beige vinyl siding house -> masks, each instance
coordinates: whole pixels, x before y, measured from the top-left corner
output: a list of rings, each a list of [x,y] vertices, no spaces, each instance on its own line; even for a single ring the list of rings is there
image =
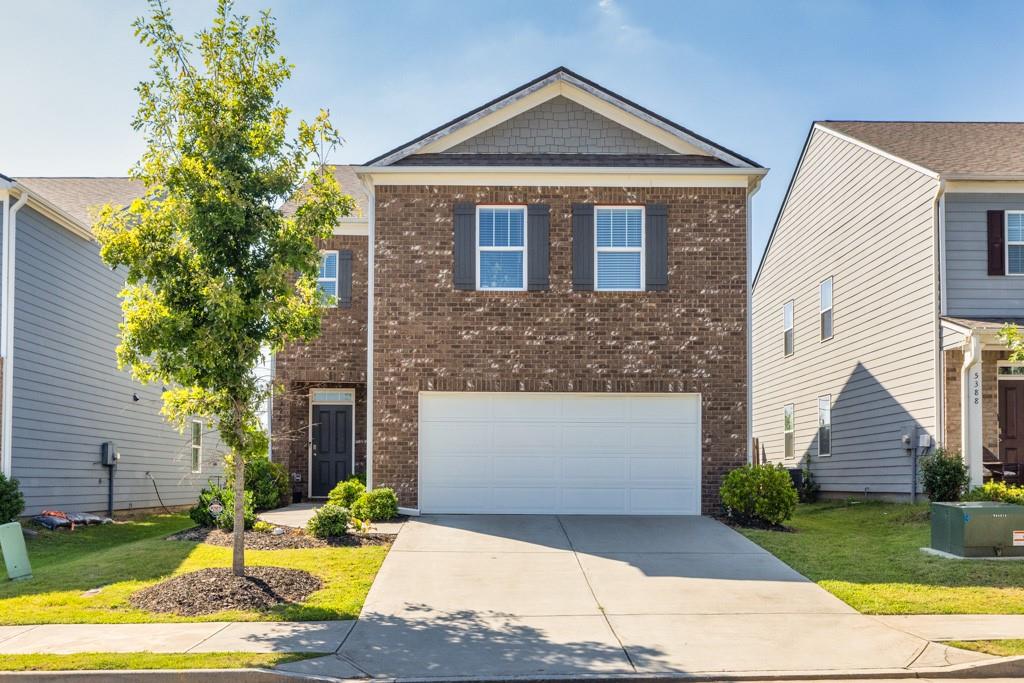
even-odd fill
[[[796,467],[807,464],[826,494],[907,497],[914,491],[913,459],[940,446],[963,454],[975,485],[992,478],[1018,482],[1024,479],[1024,364],[1013,364],[997,332],[1006,322],[1024,323],[1024,123],[824,121],[813,125],[753,285],[753,431],[760,459]],[[833,337],[822,340],[819,306],[820,282],[832,277]],[[792,354],[784,348],[784,308],[793,301]],[[820,454],[819,413],[829,415],[828,454]]]
[[[891,494],[909,491],[912,465],[900,437],[906,433],[936,434],[935,355],[937,340],[933,217],[937,182],[933,176],[872,150],[818,124],[809,137],[756,282],[753,297],[753,430],[763,458],[794,468],[807,461],[824,491]],[[832,337],[821,339],[821,282],[832,278]],[[819,455],[819,401],[831,407],[831,442],[828,455]],[[783,354],[783,306],[794,301],[794,350],[790,356]],[[793,458],[785,458],[784,409],[793,403]]]

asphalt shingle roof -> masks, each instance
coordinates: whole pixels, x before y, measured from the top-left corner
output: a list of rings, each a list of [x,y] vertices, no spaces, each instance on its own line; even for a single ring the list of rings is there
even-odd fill
[[[351,217],[365,217],[368,200],[365,190],[355,173],[353,165],[335,165],[334,170],[334,175],[343,193],[351,195],[356,204],[356,213]],[[282,205],[281,211],[287,215],[291,215],[296,209],[297,203],[293,197]]]
[[[20,177],[16,180],[32,193],[37,194],[77,220],[88,226],[92,224],[91,210],[109,203],[116,205],[127,205],[144,193],[143,185],[126,177]]]
[[[919,122],[897,121],[820,121],[821,126],[848,136],[942,175],[950,177],[1003,177],[1024,176],[1024,122]]]

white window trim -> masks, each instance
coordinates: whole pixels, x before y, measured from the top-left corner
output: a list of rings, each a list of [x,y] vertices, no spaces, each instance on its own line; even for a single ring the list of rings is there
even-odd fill
[[[323,250],[318,253],[320,253],[321,264],[326,256],[334,254],[336,262],[336,272],[335,277],[320,277],[318,272],[317,284],[318,294],[320,290],[319,286],[321,282],[333,282],[335,293],[333,297],[333,302],[321,302],[321,307],[332,307],[337,305],[338,299],[339,276],[338,276],[340,265],[340,255],[338,250]]]
[[[191,473],[198,474],[202,473],[203,437],[203,421],[200,419],[192,419],[190,425],[190,465]],[[199,444],[197,445],[194,438],[194,425],[199,424]]]
[[[783,306],[783,321],[784,343],[784,357],[789,357],[795,355],[795,300],[792,299],[785,302]],[[793,350],[787,353],[785,347],[786,333],[793,330]],[[791,323],[789,327],[786,327],[786,311],[787,307],[792,307]]]
[[[317,386],[309,388],[307,420],[308,432],[307,461],[307,498],[314,499],[312,495],[313,445],[313,411],[315,405],[352,405],[352,422],[350,451],[351,455],[350,466],[350,472],[355,473],[355,445],[356,409],[355,405],[356,397],[356,387],[337,387]],[[352,399],[339,401],[316,401],[315,396],[317,391],[334,391],[351,392]],[[323,498],[316,498],[316,500],[323,500]]]
[[[819,283],[819,341],[824,342],[833,339],[834,335],[835,320],[834,315],[834,276],[830,276]],[[821,321],[821,315],[826,312],[832,312],[831,321],[831,333],[828,337],[823,336],[823,331]],[[826,282],[830,284],[830,300],[828,308],[824,307],[822,299],[822,287]]]
[[[646,211],[644,206],[632,205],[595,205],[594,210],[594,254],[593,259],[594,291],[609,292],[629,292],[646,291]],[[639,210],[641,217],[641,243],[639,247],[598,247],[597,231],[598,227],[597,213],[601,210],[614,210],[621,209]],[[640,253],[640,288],[603,288],[599,286],[599,253]]]
[[[528,261],[528,211],[526,205],[506,205],[495,204],[491,205],[477,205],[476,210],[475,240],[476,258],[476,291],[503,291],[510,292],[527,291]],[[523,245],[519,247],[480,247],[480,213],[482,209],[518,209],[523,211]],[[480,278],[481,265],[481,251],[494,252],[504,251],[511,252],[522,252],[523,258],[522,287],[514,288],[482,287]]]
[[[784,434],[783,445],[784,450],[783,455],[784,460],[794,460],[796,452],[795,439],[795,404],[789,403],[784,405],[783,410],[784,427],[783,434]],[[791,456],[786,450],[786,435],[792,434],[793,449],[793,453]],[[792,413],[792,419],[788,429],[786,423],[786,417],[787,409],[791,409]]]
[[[1000,369],[1006,367],[1017,368],[1024,368],[1024,363],[1005,360],[1001,360],[997,362],[997,380],[1013,380],[1020,381],[1024,380],[1024,374],[1003,374]]]
[[[1004,212],[1004,268],[1006,276],[1017,277],[1024,276],[1024,272],[1016,273],[1010,272],[1010,263],[1009,252],[1011,246],[1020,246],[1024,247],[1024,241],[1015,241],[1011,242],[1009,236],[1009,218],[1011,214],[1022,215],[1024,211],[1020,210],[1008,210]]]
[[[831,394],[818,396],[817,413],[818,411],[817,428],[817,443],[818,457],[830,457],[832,454],[833,439],[832,434],[832,399]],[[829,451],[825,453],[821,453],[821,446],[820,431],[822,426],[821,419],[822,415],[821,410],[822,400],[827,400],[829,409],[829,418],[828,422],[829,434]]]

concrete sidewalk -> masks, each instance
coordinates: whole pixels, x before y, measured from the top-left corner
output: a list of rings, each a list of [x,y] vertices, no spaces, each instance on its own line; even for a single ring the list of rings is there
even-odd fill
[[[888,626],[930,641],[958,640],[962,641],[979,640],[1024,639],[1024,615],[902,615],[898,616],[881,616],[875,617]]]
[[[290,653],[334,653],[351,631],[354,621],[326,621],[322,622],[217,622],[195,623],[30,625],[0,627],[0,654],[72,654],[90,652],[106,652],[123,653],[144,651],[158,653],[248,652],[257,653],[285,652]]]

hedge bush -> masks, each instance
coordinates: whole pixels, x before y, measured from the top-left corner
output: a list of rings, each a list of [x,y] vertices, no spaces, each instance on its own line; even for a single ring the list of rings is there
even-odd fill
[[[197,504],[189,512],[190,519],[199,526],[210,528],[216,527],[228,531],[232,531],[234,522],[234,493],[232,489],[209,482],[209,488],[204,488],[200,493]],[[244,508],[244,521],[245,529],[252,529],[256,521],[252,491],[245,491]],[[224,509],[220,516],[215,519],[209,511],[210,502],[215,499],[219,500]]]
[[[351,508],[358,498],[364,494],[366,490],[364,483],[354,476],[346,481],[341,482],[328,494],[328,503],[339,505],[346,508]]]
[[[347,531],[351,516],[347,509],[338,505],[328,503],[319,508],[307,524],[307,531],[315,537],[320,538],[336,537],[344,535]]]
[[[1024,487],[1000,482],[990,481],[979,487],[974,488],[968,494],[964,496],[964,500],[971,501],[982,501],[1005,502],[1020,505],[1024,505]]]
[[[5,524],[15,521],[21,514],[24,510],[25,506],[23,494],[20,492],[18,479],[8,478],[0,472],[0,524]]]
[[[781,466],[753,464],[734,469],[727,474],[720,489],[721,500],[729,515],[742,524],[756,524],[779,525],[790,518],[795,509],[798,499],[798,495],[788,471]]]
[[[951,453],[941,449],[937,449],[932,455],[925,457],[921,461],[922,487],[931,502],[952,502],[959,501],[966,491],[969,484],[969,472],[966,464],[958,453]]]
[[[360,520],[380,521],[389,520],[397,516],[398,512],[398,503],[397,496],[392,488],[382,487],[368,491],[360,496],[350,508],[352,516]]]
[[[291,486],[287,470],[279,463],[270,461],[266,455],[261,455],[252,458],[246,462],[245,471],[245,490],[252,492],[255,511],[263,511],[273,509],[289,503],[291,496]],[[233,488],[234,471],[231,454],[227,454],[224,463],[227,489]]]

